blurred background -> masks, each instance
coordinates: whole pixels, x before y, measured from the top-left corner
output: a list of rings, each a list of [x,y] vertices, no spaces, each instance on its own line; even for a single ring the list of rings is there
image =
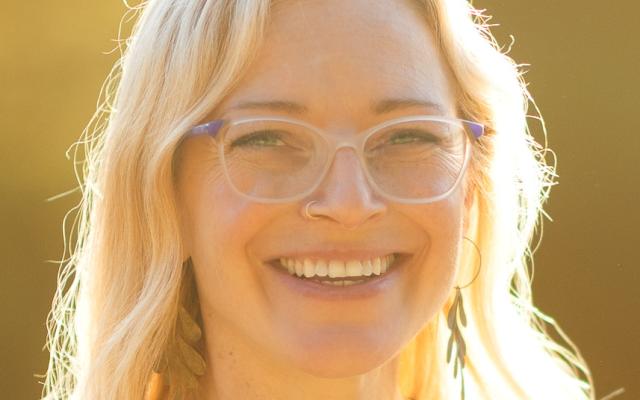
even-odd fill
[[[605,3],[598,0],[475,0],[475,7],[488,9],[498,42],[507,48],[515,38],[510,54],[519,64],[529,64],[525,77],[547,124],[549,145],[557,155],[558,186],[553,187],[545,209],[553,221],[545,219],[542,243],[535,255],[534,300],[539,309],[552,316],[580,349],[593,372],[599,399],[623,386],[625,393],[614,399],[640,400],[640,263],[636,252],[640,246],[640,132],[638,128],[640,81],[640,2],[625,1]],[[57,265],[46,260],[59,260],[63,255],[63,216],[80,200],[77,192],[47,203],[46,199],[77,187],[72,164],[64,152],[77,139],[93,113],[101,84],[118,56],[115,39],[125,6],[118,0],[67,0],[36,2],[3,0],[0,15],[0,246],[5,261],[0,270],[0,395],[2,399],[37,399],[42,391],[37,376],[45,373],[48,359],[45,322],[56,285]],[[531,122],[539,141],[543,140],[539,123]],[[68,218],[67,232],[74,218]]]

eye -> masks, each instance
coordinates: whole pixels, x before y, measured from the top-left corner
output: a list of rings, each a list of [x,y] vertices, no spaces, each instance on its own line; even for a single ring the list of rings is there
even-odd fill
[[[270,130],[265,130],[261,131],[256,131],[241,136],[232,141],[230,145],[231,148],[238,147],[263,147],[282,146],[286,144],[281,140],[281,136],[278,132]]]
[[[439,138],[435,135],[426,131],[417,129],[411,130],[404,130],[394,134],[389,138],[388,143],[391,144],[422,143],[435,143],[439,142]]]

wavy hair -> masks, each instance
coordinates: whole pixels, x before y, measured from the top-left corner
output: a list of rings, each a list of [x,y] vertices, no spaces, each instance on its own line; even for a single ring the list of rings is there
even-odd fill
[[[261,42],[273,3],[269,0],[151,0],[130,8],[123,21],[136,18],[131,34],[121,47],[121,56],[104,83],[97,111],[78,141],[72,146],[74,163],[82,196],[68,241],[70,257],[61,261],[57,290],[47,322],[50,359],[43,386],[43,399],[142,400],[156,362],[175,334],[177,316],[186,276],[182,264],[184,258],[175,188],[175,149],[189,128],[201,122],[241,78]],[[454,76],[459,114],[487,125],[486,133],[473,147],[466,182],[472,194],[469,237],[476,242],[481,253],[482,273],[465,291],[468,324],[463,333],[467,344],[465,392],[472,399],[595,400],[595,392],[589,368],[577,349],[554,320],[533,306],[529,265],[533,269],[531,246],[537,227],[542,225],[543,205],[554,183],[555,165],[547,165],[546,129],[537,107],[533,118],[526,113],[530,104],[536,105],[526,88],[522,68],[503,52],[490,32],[489,17],[464,0],[411,0],[423,13]],[[460,389],[444,359],[447,339],[446,313],[453,302],[453,294],[440,311],[401,351],[397,382],[404,396],[418,400],[455,397]],[[463,249],[459,274],[472,277],[480,259],[472,249]],[[541,122],[546,145],[537,144],[528,127],[529,118]],[[546,328],[553,326],[567,344],[556,343]]]

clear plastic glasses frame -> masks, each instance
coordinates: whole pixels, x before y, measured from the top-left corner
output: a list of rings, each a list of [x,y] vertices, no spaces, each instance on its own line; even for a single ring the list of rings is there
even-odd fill
[[[235,192],[239,195],[250,200],[263,203],[272,203],[295,202],[308,196],[316,190],[325,177],[335,157],[336,152],[342,148],[352,148],[356,153],[369,185],[377,194],[391,201],[409,204],[425,204],[438,201],[445,198],[453,192],[458,185],[467,167],[471,151],[471,144],[484,134],[484,125],[473,121],[462,119],[428,115],[415,115],[392,119],[373,126],[361,132],[337,138],[333,135],[326,134],[322,129],[300,120],[284,117],[251,117],[232,119],[218,119],[195,126],[188,132],[188,136],[196,136],[207,135],[213,138],[216,142],[225,178]],[[306,189],[294,195],[278,198],[258,197],[245,193],[237,188],[230,175],[225,157],[224,138],[229,127],[240,124],[260,121],[283,122],[297,125],[307,129],[315,134],[325,142],[329,150],[324,165],[313,182],[309,182]],[[381,130],[397,124],[419,121],[428,121],[458,124],[464,128],[465,135],[463,162],[457,177],[451,187],[444,193],[426,198],[404,198],[388,193],[380,187],[371,174],[364,155],[364,145],[370,137]]]

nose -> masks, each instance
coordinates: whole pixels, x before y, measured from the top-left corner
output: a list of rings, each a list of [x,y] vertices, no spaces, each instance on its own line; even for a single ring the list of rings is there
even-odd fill
[[[385,213],[387,208],[386,204],[380,200],[368,182],[359,159],[353,148],[341,148],[335,154],[334,160],[319,186],[311,196],[315,201],[309,207],[308,211],[311,215],[331,220],[338,223],[343,227],[349,229],[355,229],[368,221],[379,217]]]

